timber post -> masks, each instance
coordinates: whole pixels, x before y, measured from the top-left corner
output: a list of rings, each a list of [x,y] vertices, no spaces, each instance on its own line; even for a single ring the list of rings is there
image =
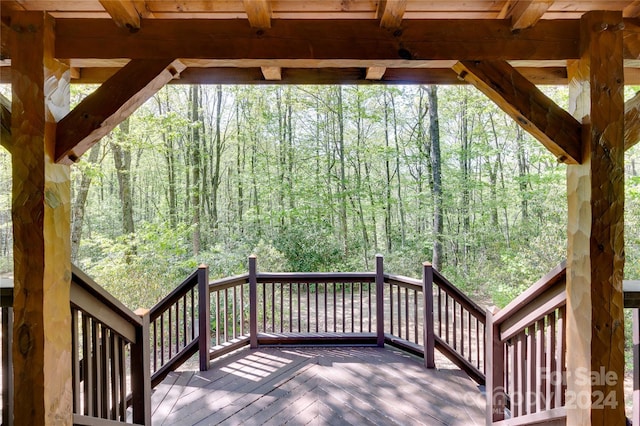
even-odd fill
[[[423,262],[423,286],[424,308],[424,323],[423,327],[424,335],[424,361],[425,367],[431,369],[435,368],[435,353],[434,321],[433,304],[433,268],[432,264],[428,262]]]
[[[198,269],[198,274],[197,278],[198,284],[198,322],[199,332],[198,336],[199,356],[199,365],[200,371],[208,371],[210,363],[210,340],[211,342],[210,312],[209,270],[207,265],[200,265]]]
[[[12,211],[14,234],[14,333],[13,351],[14,371],[14,422],[21,425],[71,425],[73,412],[72,397],[71,318],[69,303],[71,277],[70,216],[70,166],[54,163],[56,123],[69,112],[70,92],[69,88],[70,74],[68,61],[55,60],[55,20],[45,12],[20,12],[14,14],[11,21],[12,65],[12,115],[11,132],[14,145],[12,167],[13,174]]]
[[[250,312],[250,348],[254,349],[258,347],[257,334],[257,259],[255,255],[251,255],[249,258],[249,290]]]
[[[376,274],[375,278],[376,290],[376,320],[377,342],[377,347],[384,347],[384,342],[385,338],[384,333],[384,257],[379,253],[376,257]]]
[[[632,311],[632,332],[633,354],[633,392],[632,397],[633,403],[632,420],[632,424],[640,425],[640,308],[634,308]]]
[[[150,365],[150,318],[148,309],[139,309],[134,312],[142,319],[142,326],[136,326],[136,341],[131,348],[131,378],[132,400],[132,419],[134,424],[151,425],[151,388]]]
[[[622,282],[624,263],[624,117],[623,21],[621,12],[588,12],[582,16],[580,24],[580,59],[569,63],[570,112],[582,123],[582,164],[567,166],[568,218],[566,361],[567,387],[565,398],[567,405],[567,424],[596,425],[625,424],[625,415],[623,381],[624,375],[624,324]],[[593,380],[579,379],[593,376]]]
[[[486,381],[485,385],[486,393],[486,424],[493,424],[493,422],[504,420],[506,402],[504,384],[504,359],[503,344],[500,339],[500,331],[498,326],[494,325],[492,310],[487,309],[486,314],[486,323],[485,327],[486,333],[485,349]]]

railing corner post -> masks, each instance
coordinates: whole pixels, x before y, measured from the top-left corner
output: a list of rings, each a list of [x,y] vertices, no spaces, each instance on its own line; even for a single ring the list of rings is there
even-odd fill
[[[423,328],[424,332],[424,359],[425,367],[431,369],[435,368],[435,347],[433,301],[433,268],[430,262],[423,262],[423,286],[424,308],[424,324]]]
[[[136,342],[132,345],[131,362],[132,413],[133,423],[145,425],[151,425],[151,388],[150,343],[150,318],[148,309],[138,309],[134,313],[142,318],[142,326],[136,327]]]
[[[207,265],[199,265],[197,278],[198,282],[198,321],[199,333],[198,337],[199,357],[199,365],[200,371],[206,371],[209,369],[210,353],[210,337],[211,333],[210,328],[210,302],[209,279],[209,271]]]
[[[504,378],[504,358],[503,345],[500,339],[500,334],[499,325],[494,324],[492,311],[486,310],[486,334],[485,361],[486,371],[485,375],[486,379],[485,385],[486,391],[486,424],[490,425],[497,421],[504,420],[506,400],[505,390],[503,386]]]
[[[254,349],[258,347],[257,332],[257,258],[254,254],[249,257],[249,288],[250,310],[250,348]]]
[[[384,257],[379,253],[376,257],[376,275],[375,279],[376,287],[376,313],[377,347],[384,347],[385,336],[384,335]]]

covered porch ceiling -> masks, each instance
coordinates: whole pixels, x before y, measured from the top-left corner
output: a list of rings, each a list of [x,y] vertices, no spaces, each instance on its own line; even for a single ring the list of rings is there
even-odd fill
[[[464,81],[452,68],[460,60],[504,60],[535,84],[567,84],[567,60],[579,58],[579,18],[589,10],[621,10],[625,19],[625,84],[640,84],[640,1],[473,0],[469,1],[421,0],[223,0],[206,1],[186,0],[79,0],[75,1],[1,0],[0,7],[2,20],[0,82],[9,83],[11,79],[11,16],[16,11],[46,11],[56,19],[55,57],[71,60],[71,83],[102,83],[133,59],[180,59],[171,83],[346,83],[383,83],[458,84]]]

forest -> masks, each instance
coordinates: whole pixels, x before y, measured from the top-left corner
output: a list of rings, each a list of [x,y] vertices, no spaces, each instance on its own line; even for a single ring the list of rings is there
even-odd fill
[[[257,254],[259,269],[266,271],[373,271],[375,254],[384,254],[387,272],[417,277],[423,261],[430,261],[454,283],[483,303],[502,306],[564,259],[566,252],[566,168],[483,95],[468,86],[200,86],[167,85],[72,167],[72,260],[131,308],[152,306],[200,264],[209,264],[211,279],[246,272],[248,255]],[[637,146],[626,152],[625,279],[640,279],[640,237],[639,233],[640,183],[636,165],[640,152]],[[0,148],[0,273],[12,271],[11,202],[11,156]],[[566,88],[542,87],[561,106],[568,104]],[[72,103],[77,103],[92,90],[92,86],[72,86]],[[9,97],[7,86],[0,90]]]

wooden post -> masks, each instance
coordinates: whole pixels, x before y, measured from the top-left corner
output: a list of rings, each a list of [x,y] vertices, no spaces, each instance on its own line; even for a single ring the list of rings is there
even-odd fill
[[[384,259],[382,255],[378,254],[376,257],[376,276],[375,280],[376,286],[376,319],[377,341],[377,347],[384,347],[384,339],[385,341],[384,332],[384,267],[383,265]]]
[[[70,244],[70,167],[54,163],[56,123],[69,111],[69,64],[54,58],[55,38],[54,19],[44,12],[20,12],[12,15],[12,119],[11,130],[14,147],[12,151],[13,188],[12,193],[12,212],[14,235],[14,338],[13,351],[15,396],[14,403],[14,422],[20,425],[70,425],[72,421],[71,317],[69,303],[71,275]]]
[[[199,345],[199,365],[200,371],[208,371],[210,363],[210,343],[211,337],[210,314],[210,302],[209,279],[208,265],[200,265],[198,271],[198,317],[199,333],[198,337]]]
[[[504,420],[505,414],[505,407],[504,370],[504,356],[503,345],[500,339],[500,335],[499,326],[494,325],[493,320],[493,314],[490,310],[486,310],[486,354],[485,358],[486,368],[486,387],[486,424],[489,425],[500,420]]]
[[[151,389],[150,366],[150,325],[149,310],[145,309],[138,309],[134,313],[142,318],[142,327],[136,327],[136,342],[132,345],[131,352],[131,378],[133,423],[151,426]]]
[[[423,262],[423,285],[424,307],[424,359],[425,367],[430,369],[435,368],[435,357],[434,352],[435,348],[433,302],[433,268],[430,262]]]
[[[640,309],[635,307],[632,311],[632,323],[633,359],[633,394],[632,398],[633,402],[632,424],[636,425],[640,425]]]
[[[567,378],[567,424],[594,425],[616,425],[625,424],[623,380],[624,376],[624,324],[622,282],[624,263],[624,128],[623,21],[621,12],[588,12],[581,19],[580,59],[569,63],[570,112],[583,123],[582,165],[567,165],[568,221],[566,360]]]
[[[250,348],[254,349],[258,347],[257,334],[257,259],[255,255],[251,255],[249,258],[249,289],[250,311]]]
[[[2,306],[2,347],[2,425],[13,426],[13,414],[14,395],[12,355],[11,347],[13,339],[13,309],[9,306]]]

